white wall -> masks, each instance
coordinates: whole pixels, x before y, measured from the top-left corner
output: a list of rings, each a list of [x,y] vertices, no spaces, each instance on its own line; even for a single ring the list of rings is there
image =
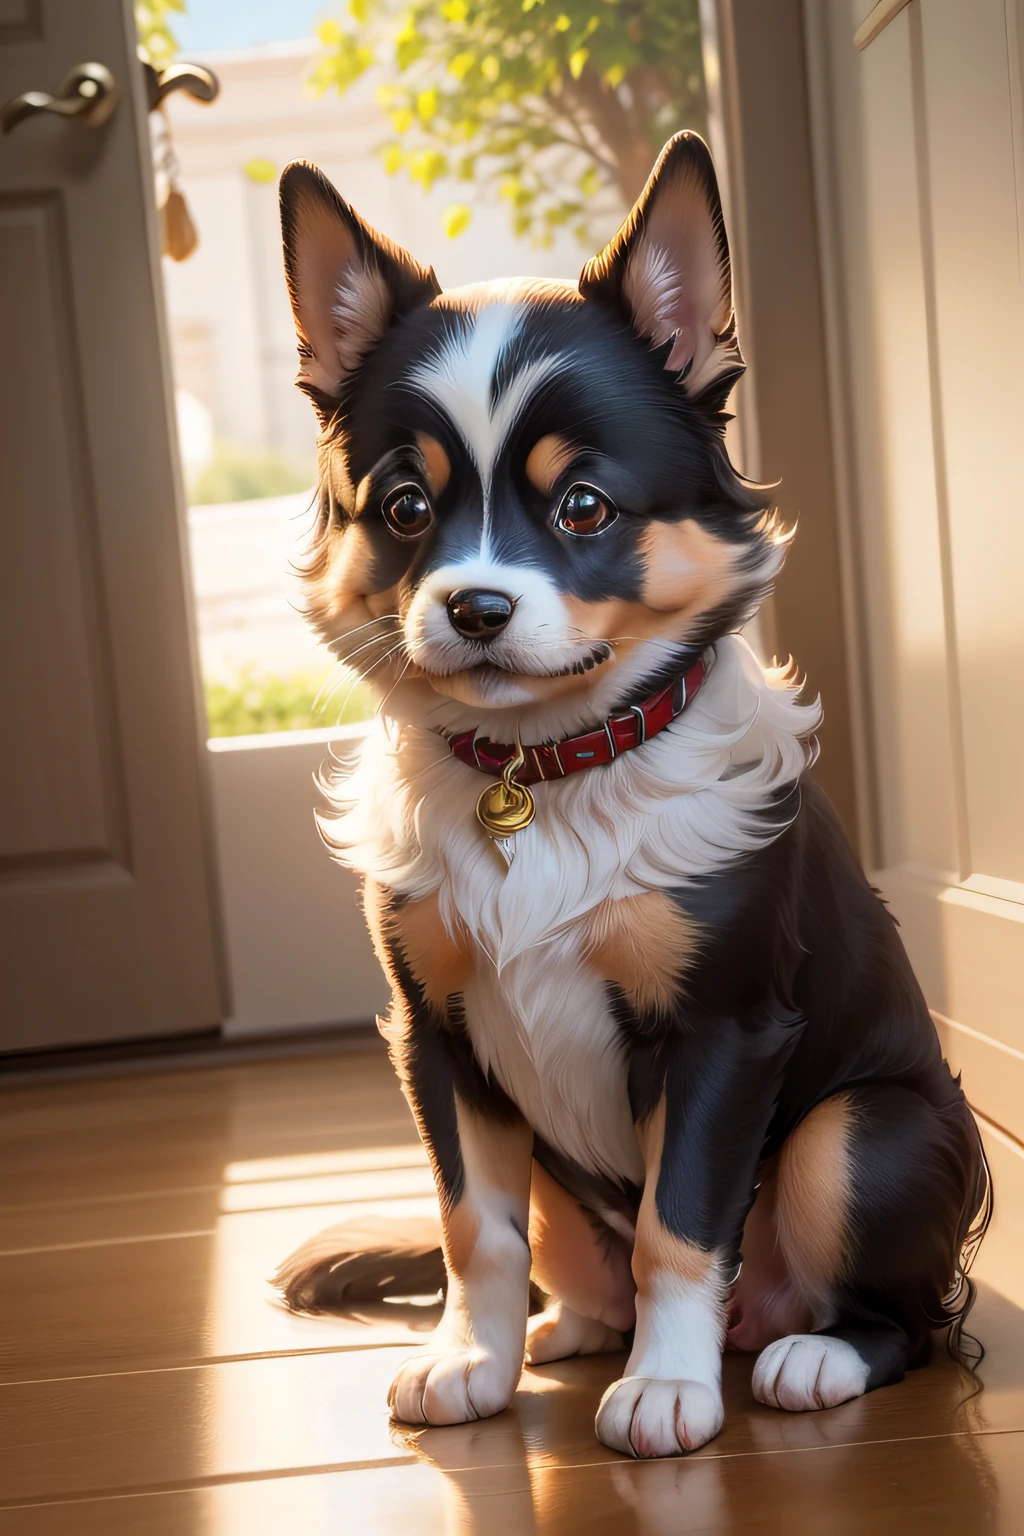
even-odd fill
[[[233,1013],[224,1023],[225,1034],[246,1034],[342,1023],[366,1023],[387,1009],[389,990],[373,952],[359,903],[357,878],[331,861],[317,833],[311,808],[322,800],[314,788],[314,777],[323,764],[359,737],[360,727],[328,731],[296,732],[274,736],[211,740],[208,746]]]

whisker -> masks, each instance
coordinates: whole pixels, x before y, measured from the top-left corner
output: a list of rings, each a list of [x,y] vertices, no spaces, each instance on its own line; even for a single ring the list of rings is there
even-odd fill
[[[337,646],[345,645],[373,626],[385,623],[392,625],[400,621],[400,614],[389,614],[372,619],[328,643],[327,649],[332,650]]]
[[[356,688],[370,677],[375,670],[401,651],[404,647],[404,640],[402,640],[374,662],[365,672],[355,673],[348,689],[338,708],[338,717],[342,714],[347,706]]]
[[[392,628],[387,631],[372,637],[353,649],[335,658],[336,664],[350,664],[355,657],[380,644],[389,642],[401,632],[397,628]]]
[[[396,620],[402,616],[396,612],[394,613],[387,613],[373,617],[354,629],[346,631],[345,635],[338,637],[339,640],[347,638],[374,624],[389,620]],[[331,641],[332,645],[338,641]]]
[[[335,690],[340,686],[347,674],[354,672],[358,680],[360,669],[351,665],[356,657],[378,645],[388,643],[392,638],[393,632],[374,637],[348,655],[335,661],[318,689],[313,708],[317,708],[322,694],[327,690],[323,700],[325,708]]]
[[[412,657],[407,657],[401,672],[392,687],[384,697],[378,706],[378,713],[382,714],[388,702],[397,688],[404,679],[412,664]]]

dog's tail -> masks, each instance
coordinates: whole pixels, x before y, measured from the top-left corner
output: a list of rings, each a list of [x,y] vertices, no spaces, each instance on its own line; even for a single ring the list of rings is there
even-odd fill
[[[358,1306],[382,1301],[387,1298],[444,1294],[447,1281],[441,1243],[440,1216],[400,1218],[371,1217],[344,1222],[324,1230],[305,1242],[281,1264],[272,1280],[289,1310],[305,1314],[350,1313]]]

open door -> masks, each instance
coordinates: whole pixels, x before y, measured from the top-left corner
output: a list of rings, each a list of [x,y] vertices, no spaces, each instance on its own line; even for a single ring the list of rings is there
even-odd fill
[[[7,108],[0,153],[0,645],[4,660],[0,766],[0,1052],[195,1031],[219,1024],[222,1012],[182,541],[182,508],[162,317],[145,95],[129,0],[3,0],[0,4],[0,105],[29,93],[50,93]]]

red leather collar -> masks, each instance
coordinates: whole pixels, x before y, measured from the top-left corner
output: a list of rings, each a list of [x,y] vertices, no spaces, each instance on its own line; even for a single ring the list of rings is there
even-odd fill
[[[709,666],[702,655],[689,670],[659,692],[623,714],[612,717],[595,730],[556,743],[524,746],[525,764],[514,775],[516,782],[526,786],[563,777],[608,763],[656,736],[679,716],[696,695],[706,678]],[[475,731],[469,730],[450,737],[448,743],[452,754],[470,766],[497,778],[517,753],[516,745],[495,743],[486,738],[475,738]]]

